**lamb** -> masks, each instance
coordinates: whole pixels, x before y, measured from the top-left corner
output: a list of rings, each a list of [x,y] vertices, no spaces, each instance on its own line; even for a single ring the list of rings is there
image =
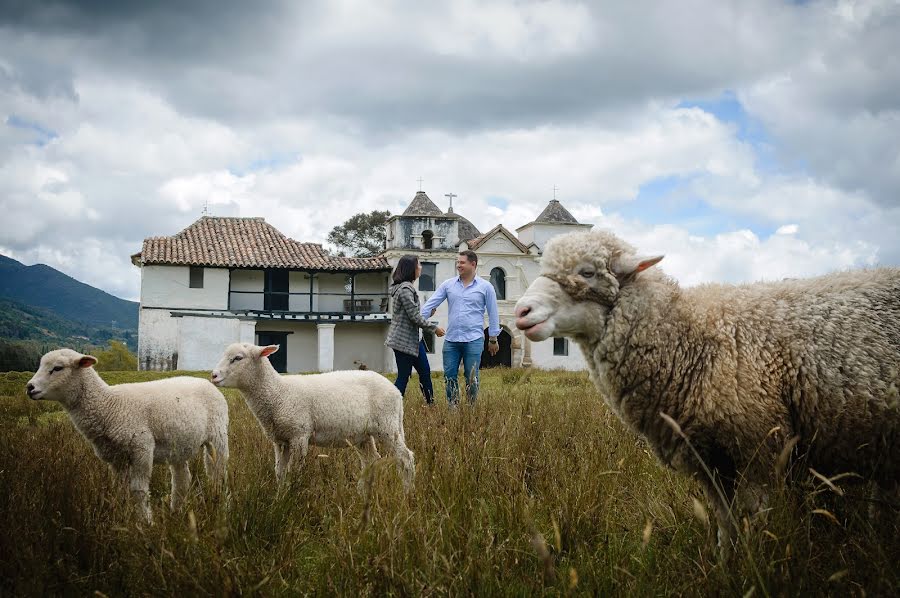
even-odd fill
[[[211,375],[213,383],[221,387],[235,387],[239,389],[263,430],[274,446],[276,478],[282,482],[298,457],[305,458],[309,444],[321,447],[341,448],[351,445],[359,449],[362,471],[380,456],[375,445],[376,440],[394,454],[405,488],[410,489],[414,475],[414,454],[405,444],[402,395],[390,381],[374,371],[351,370],[309,375],[278,375],[267,357],[279,349],[279,345],[259,346],[243,343],[234,343],[228,347]],[[361,476],[357,487],[364,489],[363,480]]]
[[[171,508],[176,509],[183,503],[192,481],[188,461],[205,448],[205,464],[207,472],[218,487],[224,485],[229,454],[228,439],[228,410],[224,395],[208,381],[191,377],[177,377],[149,382],[107,385],[92,367],[98,359],[69,349],[58,349],[45,354],[36,373],[26,385],[27,395],[33,400],[54,400],[61,403],[75,426],[93,447],[96,455],[111,466],[112,470],[128,480],[132,495],[147,521],[153,522],[149,501],[149,488],[153,464],[167,462],[171,471]]]
[[[640,257],[630,246],[607,231],[563,235],[548,242],[541,263],[541,273],[516,305],[517,326],[534,342],[554,336],[571,336],[582,349],[593,381],[606,402],[625,424],[645,438],[663,464],[698,478],[717,517],[720,547],[726,552],[734,538],[736,518],[728,510],[758,509],[765,503],[768,485],[780,478],[788,459],[802,455],[810,468],[825,476],[851,472],[876,482],[882,492],[896,493],[900,484],[900,269],[884,268],[836,273],[815,278],[733,286],[710,284],[686,290],[654,267],[663,257]]]

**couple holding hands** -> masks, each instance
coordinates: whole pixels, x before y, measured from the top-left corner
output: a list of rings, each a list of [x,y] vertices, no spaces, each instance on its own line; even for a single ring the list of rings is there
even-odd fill
[[[458,254],[456,265],[458,276],[444,281],[421,308],[417,291],[413,284],[419,277],[422,268],[416,255],[404,255],[393,272],[390,293],[393,300],[392,319],[385,344],[394,351],[398,373],[395,384],[403,395],[413,368],[419,373],[421,388],[427,404],[433,404],[433,389],[425,346],[421,338],[420,329],[432,331],[439,337],[446,335],[442,351],[447,400],[451,406],[457,406],[460,397],[458,375],[459,364],[463,363],[466,376],[466,393],[470,404],[474,404],[478,391],[480,361],[484,346],[484,314],[487,310],[489,322],[488,352],[493,356],[499,351],[498,337],[500,330],[496,294],[492,284],[476,276],[478,257],[473,251],[467,250]],[[448,305],[448,321],[447,330],[427,320],[446,298]]]

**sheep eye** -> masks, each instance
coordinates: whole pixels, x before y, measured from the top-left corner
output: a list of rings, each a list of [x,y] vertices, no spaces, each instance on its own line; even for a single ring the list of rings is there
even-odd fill
[[[242,360],[244,356],[238,355],[231,360],[231,363]]]
[[[595,273],[595,271],[590,269],[583,269],[578,273],[584,278],[590,278],[594,277]]]
[[[50,373],[52,374],[53,373],[58,372],[64,369],[63,366],[54,366],[56,367],[52,368]]]

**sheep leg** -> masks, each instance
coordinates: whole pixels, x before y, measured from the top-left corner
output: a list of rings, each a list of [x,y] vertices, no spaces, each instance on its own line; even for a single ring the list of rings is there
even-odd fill
[[[224,485],[227,475],[227,463],[228,457],[227,444],[218,449],[214,443],[209,443],[205,446],[204,461],[204,465],[206,473],[211,479],[215,488],[220,488]]]
[[[717,476],[715,480],[704,479],[701,484],[708,502],[712,505],[717,525],[716,539],[720,555],[724,558],[730,554],[733,547],[737,531],[734,525],[735,518],[731,512],[734,493],[734,484]]]
[[[358,492],[362,495],[366,495],[366,471],[369,466],[381,457],[376,447],[374,437],[368,436],[364,441],[357,445],[360,462],[360,474],[357,486]]]
[[[287,455],[285,454],[288,449],[287,443],[274,442],[275,461],[275,467],[276,479],[280,482],[285,478],[285,471],[287,464]]]
[[[303,437],[293,438],[287,442],[276,444],[276,477],[279,481],[283,481],[292,468],[298,456],[302,459],[305,458],[308,452],[308,437],[304,436]]]
[[[397,463],[398,471],[403,481],[404,489],[408,492],[411,488],[415,474],[414,455],[412,451],[406,446],[402,439],[398,437],[394,443],[394,452]]]
[[[152,449],[149,456],[143,455],[136,456],[132,461],[129,467],[128,474],[130,491],[139,511],[148,523],[152,523],[152,514],[149,503],[149,488],[152,471]]]
[[[172,510],[175,511],[183,504],[187,498],[191,482],[191,475],[188,464],[189,463],[185,462],[181,464],[170,464],[171,478],[171,500],[170,505]]]

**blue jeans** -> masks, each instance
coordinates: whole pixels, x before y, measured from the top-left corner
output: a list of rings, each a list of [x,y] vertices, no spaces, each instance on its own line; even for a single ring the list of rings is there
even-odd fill
[[[478,339],[470,342],[462,342],[444,341],[443,346],[443,362],[447,400],[450,405],[457,405],[459,400],[458,368],[462,360],[465,372],[467,397],[470,404],[474,404],[478,393],[480,361],[484,346],[484,339]]]
[[[415,357],[406,353],[394,350],[395,358],[397,365],[398,374],[395,384],[402,396],[404,394],[413,368],[418,372],[420,383],[420,388],[424,396],[426,403],[433,404],[433,387],[431,379],[431,374],[430,365],[428,361],[424,341],[420,341],[419,346],[419,354]]]

